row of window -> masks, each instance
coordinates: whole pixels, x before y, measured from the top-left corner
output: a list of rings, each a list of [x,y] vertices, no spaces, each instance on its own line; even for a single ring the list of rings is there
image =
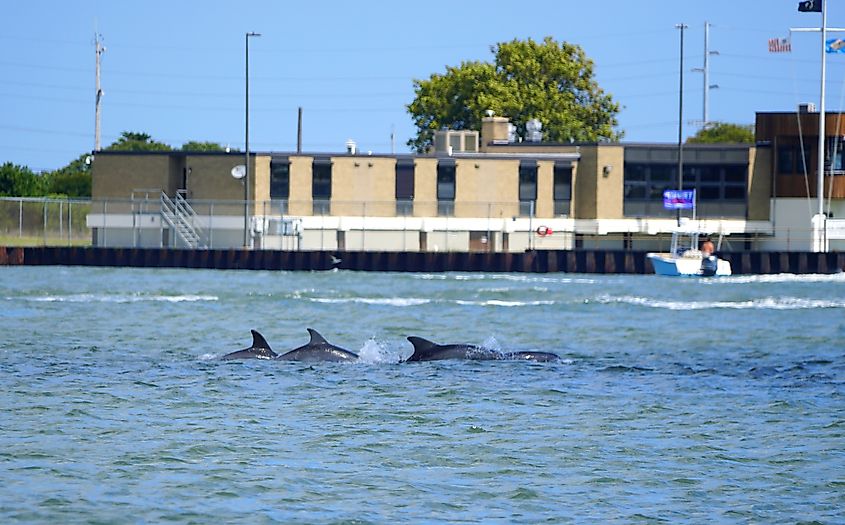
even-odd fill
[[[696,190],[698,212],[700,216],[744,216],[746,212],[747,180],[748,166],[743,164],[716,165],[712,164],[684,164],[682,188]],[[676,212],[662,209],[664,190],[677,189],[679,185],[677,165],[664,164],[626,163],[624,173],[624,215],[629,216],[652,216],[671,215]]]
[[[747,190],[747,165],[684,165],[682,185],[684,189],[695,189],[699,201],[745,200]],[[625,199],[662,200],[664,189],[678,189],[677,166],[654,164],[625,164]]]
[[[398,215],[411,215],[413,208],[415,166],[413,158],[398,158],[395,168],[395,195]],[[454,159],[439,159],[437,166],[436,195],[440,215],[453,215],[456,193],[456,167]],[[312,196],[315,214],[328,214],[328,203],[331,198],[331,186],[332,167],[331,158],[314,158],[312,169]],[[522,160],[519,169],[518,196],[520,203],[520,214],[527,215],[532,213],[537,197],[537,178],[538,168],[536,160]],[[571,196],[572,176],[571,164],[567,162],[556,162],[553,171],[553,197],[555,214],[561,215],[569,213]],[[270,197],[274,200],[288,201],[290,193],[290,161],[286,159],[271,159]]]
[[[779,144],[777,148],[776,159],[777,173],[786,175],[803,174],[809,171],[817,150],[814,143],[805,142],[802,149],[800,145]],[[845,156],[843,152],[845,145],[839,138],[830,138],[827,142],[826,149],[825,170],[841,171],[845,170]]]

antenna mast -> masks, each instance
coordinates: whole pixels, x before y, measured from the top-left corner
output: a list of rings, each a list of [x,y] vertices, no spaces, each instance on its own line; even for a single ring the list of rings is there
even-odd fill
[[[96,77],[95,86],[96,90],[95,101],[95,151],[100,151],[101,147],[101,101],[103,94],[101,87],[101,56],[105,49],[102,43],[102,35],[95,32],[95,44],[96,64],[95,73]]]

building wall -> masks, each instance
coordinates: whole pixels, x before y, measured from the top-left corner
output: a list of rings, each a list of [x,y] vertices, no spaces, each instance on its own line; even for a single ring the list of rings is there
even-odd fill
[[[772,184],[773,176],[772,148],[749,148],[749,155],[748,206],[747,219],[752,220],[770,220],[771,199],[773,192]]]
[[[580,148],[581,157],[577,166],[577,170],[573,170],[572,216],[579,219],[597,219],[597,208],[598,162],[598,146],[586,146]]]
[[[94,199],[130,199],[133,190],[143,189],[152,190],[162,190],[172,195],[177,188],[176,172],[179,167],[169,154],[133,155],[124,155],[96,154],[92,166],[92,194]]]
[[[249,190],[250,200],[257,202],[270,201],[270,165],[271,157],[266,155],[251,157],[251,179],[249,182]]]
[[[414,208],[413,215],[417,217],[437,216],[437,199],[436,186],[437,160],[433,158],[417,158],[415,161],[415,169]]]
[[[232,177],[231,171],[235,166],[244,164],[244,156],[237,157],[225,155],[190,155],[185,158],[186,168],[190,169],[187,178],[188,197],[197,200],[220,200],[243,201],[244,197],[243,182]],[[251,165],[251,179],[255,171]]]
[[[594,167],[595,173],[590,172],[590,178],[594,178],[596,182],[595,203],[595,218],[620,219],[624,217],[623,201],[624,197],[624,147],[617,145],[599,145],[597,149],[596,163]]]
[[[290,178],[289,205],[288,214],[292,215],[307,216],[312,214],[312,167],[313,157],[307,156],[290,156]]]
[[[519,215],[518,184],[519,160],[458,159],[456,163],[455,217],[510,217]]]
[[[553,182],[554,161],[538,161],[537,188],[537,200],[535,208],[535,214],[539,217],[554,217]]]
[[[383,157],[350,156],[333,158],[332,175],[332,215],[373,216],[395,216],[395,189],[396,185],[395,174],[396,159]]]

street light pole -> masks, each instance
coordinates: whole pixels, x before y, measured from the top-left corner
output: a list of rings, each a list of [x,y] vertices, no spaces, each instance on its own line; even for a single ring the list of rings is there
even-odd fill
[[[679,85],[679,105],[678,128],[678,156],[677,175],[678,191],[683,190],[683,98],[683,80],[684,68],[683,64],[684,42],[684,31],[688,26],[682,23],[675,26],[680,32],[680,47],[679,58],[680,62]],[[680,226],[680,216],[681,212],[679,208],[676,212],[677,225]]]
[[[250,175],[249,140],[249,38],[261,36],[259,33],[251,32],[245,33],[245,175],[243,180],[244,186],[244,220],[243,245],[244,249],[250,249],[249,236],[248,212],[249,202],[249,192],[248,194]]]

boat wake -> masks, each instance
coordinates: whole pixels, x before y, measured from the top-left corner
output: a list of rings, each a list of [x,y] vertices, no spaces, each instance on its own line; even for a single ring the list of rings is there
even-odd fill
[[[620,303],[659,309],[678,310],[727,309],[791,310],[810,309],[845,308],[845,300],[829,300],[809,299],[793,297],[769,297],[735,301],[690,301],[664,300],[646,297],[630,296],[616,296],[602,295],[595,299],[596,303],[605,304]]]

